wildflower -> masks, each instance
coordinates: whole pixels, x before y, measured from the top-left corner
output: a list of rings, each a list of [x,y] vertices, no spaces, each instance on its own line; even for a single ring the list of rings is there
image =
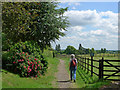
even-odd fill
[[[36,57],[35,60],[37,60]]]
[[[12,62],[15,64],[17,62]]]
[[[37,69],[37,65],[36,68],[34,69]]]
[[[23,53],[24,55],[24,52]]]
[[[31,13],[27,13],[30,15],[31,15]]]

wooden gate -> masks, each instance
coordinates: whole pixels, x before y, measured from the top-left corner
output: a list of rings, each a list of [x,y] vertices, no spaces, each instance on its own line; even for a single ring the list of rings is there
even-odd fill
[[[107,77],[103,78],[105,80],[111,80],[120,81],[120,65],[119,64],[120,60],[102,60],[108,64],[109,65],[103,65],[103,67],[113,67],[115,69],[113,70],[102,70],[105,72],[114,72],[111,74],[104,74],[102,75]],[[108,79],[111,77],[113,77],[111,76],[118,77],[118,79]],[[114,65],[114,64],[110,62],[114,62],[118,63],[118,65]]]
[[[96,75],[100,78],[99,79],[107,80],[120,81],[120,60],[104,60],[103,56],[102,59],[98,60],[94,60],[92,57],[91,59],[84,57],[86,58],[78,56],[77,57],[80,67],[86,71],[86,70],[91,73],[91,75],[92,77],[94,73]],[[92,63],[95,62],[99,64],[97,66]],[[98,69],[98,72],[96,72],[95,73],[94,68]],[[109,79],[114,76],[115,77],[119,77],[117,78]],[[110,71],[110,68],[109,67],[113,67]],[[114,63],[118,63],[116,64],[114,66]],[[108,69],[104,69],[107,67],[108,67]]]

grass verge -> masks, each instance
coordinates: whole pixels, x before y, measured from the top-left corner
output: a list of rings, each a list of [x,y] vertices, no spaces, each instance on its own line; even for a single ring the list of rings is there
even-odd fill
[[[42,76],[39,78],[23,78],[16,74],[11,73],[5,70],[2,70],[2,88],[54,88],[58,86],[56,85],[57,86],[53,86],[53,82],[56,78],[54,76],[55,72],[57,72],[57,68],[56,70],[58,63],[59,65],[59,60],[55,58],[50,57],[46,57],[46,60],[47,58],[49,65],[48,63],[48,67],[47,71],[44,76]]]

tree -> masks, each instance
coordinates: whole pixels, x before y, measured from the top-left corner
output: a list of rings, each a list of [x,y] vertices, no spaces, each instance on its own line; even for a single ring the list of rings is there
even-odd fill
[[[106,48],[104,48],[103,53],[106,53]]]
[[[61,49],[60,44],[58,44],[58,50],[60,53]]]
[[[81,44],[79,44],[79,46],[78,50],[79,54],[83,54],[84,52],[83,53],[83,48]]]
[[[67,17],[63,16],[64,12],[67,11],[67,8],[64,8],[56,9],[58,3],[52,2],[10,2],[7,2],[3,3],[2,17],[3,23],[3,32],[6,33],[7,37],[7,40],[12,40],[14,44],[15,43],[21,41],[27,41],[32,40],[39,43],[41,49],[43,50],[47,46],[51,46],[51,43],[49,42],[55,42],[56,39],[59,39],[60,36],[64,36],[65,35],[62,31],[61,33],[62,30],[66,30],[66,26],[67,27],[69,23],[68,22]]]
[[[91,50],[91,53],[95,53],[95,51],[93,47]]]
[[[103,53],[103,48],[101,48],[101,53]]]
[[[58,48],[58,45],[56,45],[55,49],[57,52]]]
[[[79,44],[79,49],[77,50],[82,50],[82,46],[83,45]]]
[[[7,37],[5,33],[2,33],[2,51],[7,51],[5,50],[9,49],[10,46],[9,45],[7,42],[6,36]],[[13,43],[11,41],[8,42]]]
[[[73,46],[67,46],[66,50],[65,51],[66,54],[75,54],[76,50]]]
[[[55,50],[58,52],[62,51],[61,50],[60,45],[59,43],[57,46],[56,44]]]
[[[89,48],[85,50],[86,55],[87,54],[90,54],[90,49]]]

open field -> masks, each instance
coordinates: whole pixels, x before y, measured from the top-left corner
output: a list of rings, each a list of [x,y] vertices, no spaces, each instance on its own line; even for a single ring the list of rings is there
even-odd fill
[[[120,60],[117,55],[115,57],[107,57],[107,55],[103,57],[104,58],[104,60]],[[104,67],[103,70],[116,70],[117,71],[117,69],[115,67]],[[115,65],[115,66],[120,66],[120,63],[119,62],[111,62],[109,61],[109,63],[111,63],[112,65]],[[105,71],[102,73],[106,75],[111,75],[116,72],[105,72]],[[108,79],[117,79],[120,78],[120,77],[117,76],[111,76]],[[97,57],[97,56],[93,57],[93,60],[99,60],[102,59],[102,57]],[[95,62],[95,61],[93,61],[93,65],[99,67],[99,62]],[[99,69],[96,68],[93,68],[93,71],[96,72],[97,74],[99,74]],[[91,59],[91,57],[90,56],[84,55],[82,57],[86,58],[85,57]],[[109,65],[108,63],[105,62],[105,61],[103,62],[103,65]],[[97,78],[98,76],[95,75],[95,74],[93,74],[93,77],[96,77]],[[84,59],[79,59],[85,62],[85,60]],[[89,60],[89,64],[91,64],[91,60]],[[91,66],[89,66],[89,69],[91,69]],[[118,72],[116,75],[120,75]],[[86,62],[88,63],[88,60],[86,60]],[[83,68],[83,70],[88,71]],[[107,76],[104,76],[103,78],[107,77]],[[85,66],[85,64],[83,64]],[[120,69],[120,67],[118,67]],[[86,66],[87,66],[87,65]],[[88,67],[87,68],[88,68]],[[90,72],[89,72],[90,73]]]

